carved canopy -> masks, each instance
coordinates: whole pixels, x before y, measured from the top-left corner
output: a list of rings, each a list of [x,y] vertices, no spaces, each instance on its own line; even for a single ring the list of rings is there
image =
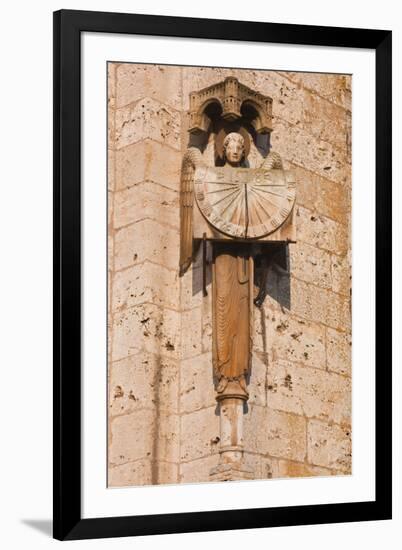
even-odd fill
[[[190,117],[190,133],[195,133],[201,131],[208,131],[210,120],[206,109],[213,103],[218,103],[222,110],[222,118],[229,121],[233,121],[242,117],[244,114],[245,109],[252,113],[251,122],[257,133],[263,134],[272,132],[272,98],[255,91],[240,83],[236,77],[228,77],[224,81],[194,92],[190,92],[190,109],[189,113]]]

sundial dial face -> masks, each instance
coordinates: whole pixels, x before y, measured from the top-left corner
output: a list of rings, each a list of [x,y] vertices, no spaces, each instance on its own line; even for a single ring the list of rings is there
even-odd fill
[[[268,235],[276,230],[286,221],[292,210],[295,200],[295,183],[286,171],[278,169],[266,169],[234,168],[226,165],[225,167],[198,167],[195,172],[194,186],[196,200],[201,212],[208,222],[221,233],[235,238],[248,239],[257,239]]]

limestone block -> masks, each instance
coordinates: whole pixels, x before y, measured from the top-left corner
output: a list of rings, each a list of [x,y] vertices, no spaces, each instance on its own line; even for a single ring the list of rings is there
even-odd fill
[[[268,405],[273,409],[343,424],[350,424],[351,418],[351,388],[350,379],[334,373],[308,368],[284,361],[277,361],[270,366],[268,373]]]
[[[178,270],[179,258],[179,232],[155,221],[151,220],[145,220],[120,229],[115,232],[114,246],[115,250],[114,254],[115,258],[115,269],[119,270],[144,261],[148,260],[174,270]]]
[[[175,484],[179,482],[179,465],[173,462],[157,461],[155,465],[153,463],[152,465],[156,470],[155,466],[157,466],[157,471],[156,475],[157,479],[156,484]]]
[[[297,184],[297,191],[296,204],[302,206],[311,211],[311,215],[315,216],[320,215],[346,225],[350,216],[351,202],[351,190],[340,184],[318,175],[310,171],[293,164],[290,167],[294,173]]]
[[[248,413],[244,416],[244,445],[246,451],[262,454],[267,454],[273,457],[287,458],[293,460],[300,461],[304,461],[306,453],[306,419],[302,417],[255,405],[250,405]]]
[[[247,452],[244,452],[244,462],[246,466],[250,467],[253,471],[253,479],[269,479],[278,477],[278,460],[274,458],[269,457],[265,457],[259,454],[255,454]]]
[[[179,112],[171,107],[151,98],[143,98],[143,99],[116,110],[115,117],[115,145],[117,150],[137,142],[149,138],[171,147],[177,150],[181,149],[181,116]]]
[[[115,150],[116,146],[116,112],[109,102],[108,109],[107,124],[108,146],[108,150]]]
[[[182,67],[178,66],[167,66],[146,64],[124,63],[119,65],[116,71],[116,107],[118,108],[147,97],[160,101],[175,108],[180,110],[182,105],[181,78]]]
[[[108,100],[109,104],[115,100],[116,96],[116,74],[117,64],[115,63],[107,63],[107,79],[108,84],[107,88],[108,96]]]
[[[331,425],[315,420],[310,420],[308,424],[308,462],[316,465],[338,470],[350,474],[351,472],[351,432],[349,427],[343,427],[336,425]]]
[[[177,462],[179,449],[179,419],[177,415],[169,415],[160,413],[156,410],[148,410],[144,409],[127,415],[114,417],[110,420],[111,430],[111,439],[109,445],[109,461],[112,466],[143,458],[148,458],[152,460],[166,460],[172,462]]]
[[[327,317],[326,313],[329,296],[329,291],[304,282],[297,279],[291,278],[291,305],[290,309],[292,313],[307,320],[316,322],[326,324]]]
[[[340,106],[346,109],[351,109],[351,85],[352,79],[351,75],[328,74],[318,73],[288,72],[284,72],[283,75],[292,81],[301,85],[306,89],[311,90],[323,98]]]
[[[187,310],[192,309],[195,307],[201,307],[203,299],[202,288],[202,269],[199,267],[191,267],[180,279],[180,306],[182,310]]]
[[[157,431],[156,438],[154,441],[154,451],[153,455],[155,459],[171,462],[178,463],[180,458],[180,417],[175,414],[167,414],[161,411],[157,417]]]
[[[167,483],[178,483],[178,465],[174,463],[144,459],[116,466],[109,469],[108,476],[108,487],[138,486],[145,485]]]
[[[112,192],[115,188],[115,182],[116,164],[115,160],[116,156],[116,152],[112,149],[108,149],[108,158],[107,162],[108,178],[108,190]]]
[[[349,245],[349,240],[347,226],[336,222],[328,218],[313,213],[313,212],[302,207],[297,207],[296,213],[297,235],[298,241],[302,241],[315,247],[329,251],[338,255],[343,255],[347,252]],[[292,250],[297,248],[297,243]]]
[[[112,416],[131,413],[136,410],[144,408],[158,408],[164,411],[177,412],[179,379],[179,366],[177,361],[164,357],[160,357],[153,354],[142,352],[110,364],[109,389],[109,414]]]
[[[185,359],[196,356],[202,353],[201,314],[201,308],[194,308],[194,309],[183,311],[181,315],[181,358]]]
[[[290,269],[293,275],[297,278],[324,288],[331,288],[332,284],[331,269],[331,258],[329,253],[308,244],[300,242],[295,246],[290,247]]]
[[[351,281],[352,275],[349,254],[343,257],[333,255],[331,259],[332,287],[333,291],[344,295],[350,298],[351,285]]]
[[[267,338],[270,343],[273,357],[301,363],[307,366],[319,369],[326,369],[325,336],[325,327],[317,323],[307,321],[301,318],[296,318],[281,312],[276,312],[272,314],[269,313],[266,320],[266,330]]]
[[[173,309],[178,309],[179,305],[179,281],[178,272],[173,271],[158,265],[146,261],[115,273],[113,279],[113,310],[115,310],[132,307],[140,304],[149,303]]]
[[[218,465],[219,455],[215,453],[215,454],[187,462],[181,463],[179,467],[180,469],[180,475],[179,477],[180,483],[185,483],[210,482],[210,471]]]
[[[213,375],[212,358],[211,353],[205,353],[201,355],[181,361],[181,369],[180,412],[189,412],[203,408],[216,406],[215,391],[213,381]]]
[[[348,124],[347,120],[348,112],[342,107],[324,99],[316,94],[304,90],[303,95],[299,99],[303,106],[303,128],[310,133],[316,138],[331,143],[348,155]]]
[[[247,389],[249,393],[249,398],[248,402],[251,404],[256,404],[265,406],[266,402],[267,369],[268,360],[267,359],[266,354],[256,351],[252,354],[252,363],[249,382]]]
[[[108,270],[113,272],[114,268],[114,231],[109,231],[107,239],[108,251],[108,259],[107,257],[108,265]]]
[[[327,332],[327,366],[328,370],[347,376],[351,376],[351,337],[349,333],[342,333],[328,327]]]
[[[178,193],[148,180],[127,189],[122,190],[114,194],[114,209],[113,214],[114,228],[119,228],[148,218],[173,227],[179,230],[179,204]]]
[[[115,187],[117,190],[126,189],[136,184],[146,181],[152,181],[170,189],[178,192],[180,187],[180,179],[181,163],[182,157],[181,152],[151,139],[144,139],[140,141],[116,151]]]
[[[175,311],[167,309],[163,309],[151,304],[143,304],[114,313],[112,353],[113,362],[143,351],[170,358],[178,358],[180,354],[180,314]]]
[[[143,410],[133,412],[127,415],[119,416],[110,419],[110,427],[111,435],[109,441],[109,464],[112,466],[119,465],[136,460],[153,457],[153,441],[157,433],[157,427],[155,421],[155,413],[151,410]]]
[[[283,478],[296,477],[298,478],[303,477],[324,476],[328,476],[333,475],[338,472],[329,469],[315,466],[308,464],[285,460],[278,460],[278,473],[276,477]]]
[[[181,419],[181,461],[188,461],[218,453],[219,449],[219,436],[220,432],[219,423],[219,417],[217,411],[218,409],[216,405],[186,414],[182,414]]]
[[[331,291],[314,286],[292,278],[292,302],[291,309],[292,313],[309,320],[315,321],[343,331],[349,331],[351,326],[350,300],[342,296]]]
[[[348,186],[351,176],[351,168],[349,155],[332,144],[314,137],[303,129],[298,126],[292,125],[278,118],[275,122],[275,130],[272,135],[271,140],[273,150],[280,154],[286,160],[334,181]]]
[[[340,295],[331,292],[328,300],[327,315],[327,324],[332,327],[344,331],[351,331],[351,301],[349,297],[344,297]]]
[[[108,473],[108,487],[114,487],[135,486],[148,485],[153,483],[152,466],[150,459],[141,459],[135,461],[129,462],[109,468]]]

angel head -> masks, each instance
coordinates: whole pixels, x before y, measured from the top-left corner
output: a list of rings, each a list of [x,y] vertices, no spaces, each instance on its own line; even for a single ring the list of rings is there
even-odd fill
[[[237,132],[230,132],[226,137],[223,142],[223,151],[224,157],[228,163],[232,166],[239,166],[244,158],[245,154],[245,144],[243,136]]]

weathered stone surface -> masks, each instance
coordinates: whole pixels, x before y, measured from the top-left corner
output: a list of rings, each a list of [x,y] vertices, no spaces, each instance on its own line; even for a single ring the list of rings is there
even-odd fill
[[[182,67],[178,66],[148,65],[150,64],[134,64],[124,63],[119,66],[116,71],[116,107],[119,108],[147,97],[164,103],[180,110],[182,102],[181,83],[181,79]]]
[[[289,167],[294,172],[296,181],[298,182],[296,204],[309,210],[313,216],[323,216],[344,224],[346,224],[351,205],[351,193],[350,189],[340,184],[318,175],[292,163]]]
[[[179,481],[182,483],[197,483],[201,481],[210,481],[209,475],[211,470],[217,466],[219,460],[219,456],[216,452],[215,454],[198,459],[187,462],[181,462],[180,467]]]
[[[346,75],[318,73],[290,72],[281,72],[282,75],[293,82],[300,84],[304,88],[312,91],[331,102],[350,110],[351,106],[351,87],[352,79],[351,75]]]
[[[268,339],[272,348],[272,357],[275,359],[283,359],[303,364],[318,369],[326,369],[325,340],[325,327],[316,323],[309,322],[301,318],[295,318],[277,311],[273,313],[268,313],[265,324]]]
[[[300,463],[292,461],[284,460],[278,460],[278,468],[276,477],[282,478],[295,477],[302,477],[325,476],[329,476],[334,474],[334,471],[326,468],[319,467],[304,463]]]
[[[162,483],[166,484],[178,482],[178,465],[173,463],[157,461],[153,461],[148,459],[142,459],[116,466],[109,469],[108,482],[108,486],[111,487],[137,486]]]
[[[249,383],[247,389],[249,393],[249,403],[265,406],[266,404],[267,369],[268,361],[267,354],[255,350],[252,355],[252,363]]]
[[[203,299],[202,288],[202,270],[200,267],[194,268],[187,271],[180,279],[180,306],[182,310],[187,310],[202,306]]]
[[[298,207],[296,211],[296,219],[298,235],[298,241],[302,241],[315,247],[329,251],[339,255],[344,255],[348,249],[348,240],[347,227],[327,218],[318,215],[302,207]]]
[[[127,463],[115,466],[109,468],[108,473],[108,486],[111,487],[137,486],[153,484],[152,467],[151,461],[146,459],[139,459],[139,460],[128,462]]]
[[[144,139],[115,152],[115,186],[116,190],[127,189],[138,183],[147,182],[155,182],[174,191],[179,191],[180,174],[182,157],[180,152],[151,139]]]
[[[305,283],[296,279],[292,279],[292,312],[299,316],[309,320],[314,320],[340,330],[350,330],[351,323],[350,308],[350,299],[344,297],[325,289],[322,289],[313,285]]]
[[[339,149],[346,153],[348,142],[348,132],[347,111],[343,108],[317,95],[304,90],[303,99],[303,128],[316,138],[333,144]]]
[[[284,361],[277,361],[270,366],[268,373],[268,406],[274,409],[331,422],[346,424],[350,423],[351,411],[351,394],[350,379],[339,375],[315,369],[308,368]]]
[[[153,182],[149,181],[139,184],[114,194],[114,209],[113,214],[114,228],[118,228],[146,219],[158,220],[179,230],[178,203],[178,193]]]
[[[172,270],[150,262],[146,261],[141,263],[117,272],[114,274],[113,283],[113,310],[117,310],[131,307],[141,304],[148,303],[172,309],[179,309],[179,280],[178,273]]]
[[[110,418],[109,460],[111,466],[121,465],[135,460],[153,457],[153,440],[156,435],[155,418],[155,413],[151,410],[142,410],[126,415]]]
[[[108,159],[107,163],[108,175],[108,190],[110,191],[114,191],[115,187],[115,185],[116,161],[115,163],[116,154],[114,150],[112,149],[108,149]]]
[[[142,409],[123,416],[111,417],[111,435],[109,460],[112,465],[120,465],[142,458],[147,458],[151,460],[165,460],[173,462],[178,461],[178,431],[179,419],[177,415],[159,414],[157,410]]]
[[[340,293],[346,296],[350,297],[351,287],[351,280],[352,276],[349,255],[342,257],[333,255],[331,259],[332,287],[332,291]]]
[[[171,147],[174,149],[179,150],[181,146],[181,120],[180,113],[171,107],[153,99],[149,98],[144,98],[136,102],[116,110],[115,115],[115,145],[117,149],[121,148],[145,139],[149,138]]]
[[[257,453],[267,454],[273,457],[278,457],[287,458],[298,461],[304,461],[306,454],[306,422],[305,418],[298,416],[255,405],[249,405],[249,411],[244,417],[244,438],[245,446],[249,451]],[[252,426],[259,426],[258,431]]]
[[[181,415],[181,461],[188,461],[218,453],[219,447],[219,417],[217,413],[217,406],[213,406],[186,414]]]
[[[183,311],[181,315],[181,324],[183,337],[181,343],[181,358],[185,359],[196,356],[202,353],[202,337],[201,339],[202,332],[201,325],[202,321],[201,308],[194,308],[194,309]]]
[[[149,260],[153,262],[174,270],[177,270],[179,259],[179,235],[178,231],[156,221],[150,220],[144,220],[123,228],[115,232],[114,245],[115,270],[120,270],[135,264],[141,263],[145,260]]]
[[[165,412],[178,412],[179,363],[175,360],[148,353],[142,352],[111,364],[109,383],[109,412],[110,416],[124,415],[143,408],[157,408]]]
[[[323,288],[331,288],[332,284],[331,265],[331,258],[329,253],[310,245],[300,242],[296,246],[292,246],[290,250],[290,269],[294,276],[309,283],[312,283]]]
[[[332,425],[314,420],[308,422],[308,462],[317,465],[333,469],[339,470],[345,473],[351,473],[351,432],[349,427],[343,427],[336,425]]]
[[[348,153],[339,149],[334,145],[328,142],[316,138],[306,131],[298,126],[291,125],[280,119],[275,122],[275,132],[273,132],[271,140],[273,149],[288,161],[299,165],[308,170],[315,172],[321,176],[335,181],[344,185],[349,185],[349,181],[351,177],[351,167],[348,161]]]
[[[210,353],[206,353],[181,361],[180,412],[189,412],[203,408],[216,406],[215,394],[213,381],[212,358]]]
[[[114,361],[136,354],[143,350],[152,353],[162,356],[172,358],[178,358],[180,354],[180,314],[175,311],[161,308],[151,304],[145,304],[125,309],[114,314],[113,332],[112,355]]]
[[[342,333],[328,327],[327,332],[327,366],[328,370],[347,376],[351,376],[351,338],[349,333]]]
[[[244,460],[245,464],[253,470],[254,476],[253,474],[254,479],[266,479],[277,478],[279,473],[278,464],[278,460],[274,458],[262,456],[263,455],[246,452],[244,454]]]

